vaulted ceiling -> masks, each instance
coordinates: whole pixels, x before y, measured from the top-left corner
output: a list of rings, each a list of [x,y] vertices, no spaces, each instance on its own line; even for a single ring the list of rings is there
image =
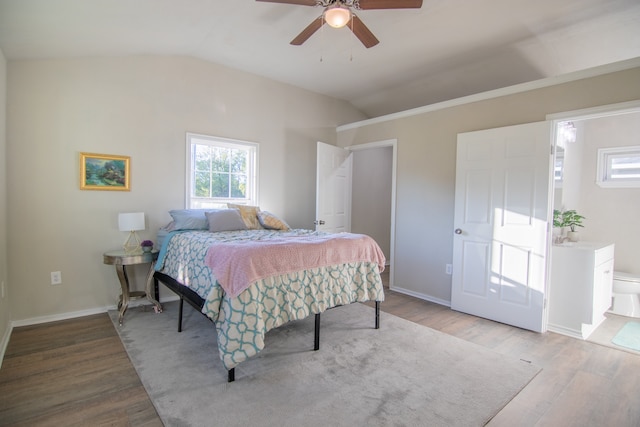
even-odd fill
[[[322,12],[322,8],[242,0],[0,0],[0,46],[7,60],[135,55],[187,55],[246,71],[348,101],[368,116],[374,117],[477,93],[624,60],[640,57],[640,0],[424,0],[422,9],[362,10],[357,14],[381,42],[368,50],[356,39],[348,28],[336,29],[324,26],[300,47],[288,43]]]

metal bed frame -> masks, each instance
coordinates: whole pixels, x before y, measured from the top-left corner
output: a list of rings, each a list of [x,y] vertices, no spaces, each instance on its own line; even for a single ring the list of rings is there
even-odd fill
[[[157,286],[157,280],[163,284],[180,298],[179,304],[178,325],[178,332],[182,331],[183,306],[185,301],[202,314],[213,323],[213,321],[201,311],[205,301],[194,291],[178,282],[173,278],[163,273],[156,271],[154,274],[154,279],[156,282],[156,295],[158,295]],[[314,352],[320,349],[320,324],[321,316],[318,312],[315,316],[314,339]],[[375,301],[375,329],[379,329],[380,325],[380,301]],[[233,382],[235,379],[235,368],[228,369],[228,382]]]

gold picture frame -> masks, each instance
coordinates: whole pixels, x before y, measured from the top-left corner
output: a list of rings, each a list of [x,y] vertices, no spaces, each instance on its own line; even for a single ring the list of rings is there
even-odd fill
[[[82,152],[80,155],[80,190],[87,190],[127,191],[130,191],[130,156],[108,155]]]

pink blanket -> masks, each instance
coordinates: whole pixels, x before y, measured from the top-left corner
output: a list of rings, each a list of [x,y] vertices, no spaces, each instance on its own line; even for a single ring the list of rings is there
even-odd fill
[[[377,264],[380,272],[384,271],[385,257],[378,245],[371,237],[362,234],[341,233],[332,235],[314,236],[306,236],[271,239],[267,241],[226,242],[213,244],[207,251],[205,262],[210,269],[225,292],[232,297],[235,297],[257,280],[303,270],[355,262],[372,262]]]

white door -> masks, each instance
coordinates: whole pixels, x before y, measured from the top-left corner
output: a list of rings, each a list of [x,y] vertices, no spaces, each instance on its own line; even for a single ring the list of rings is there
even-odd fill
[[[351,206],[352,153],[348,150],[320,142],[317,142],[316,218],[316,230],[331,232],[349,232],[351,224],[350,210]]]
[[[547,277],[548,224],[550,215],[552,122],[542,122],[459,134],[457,150],[454,225],[453,265],[451,309],[542,333],[547,328],[544,317],[545,303],[545,288]]]

